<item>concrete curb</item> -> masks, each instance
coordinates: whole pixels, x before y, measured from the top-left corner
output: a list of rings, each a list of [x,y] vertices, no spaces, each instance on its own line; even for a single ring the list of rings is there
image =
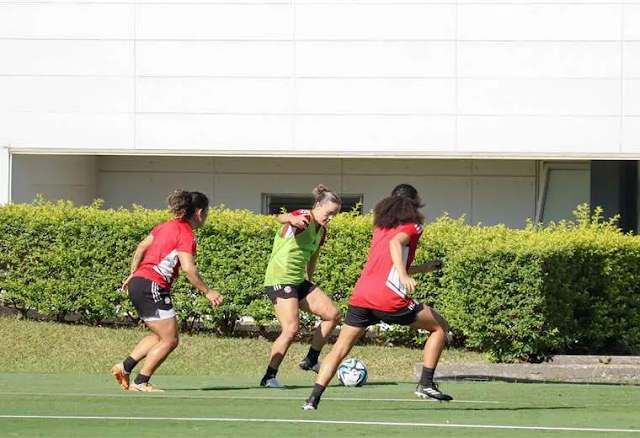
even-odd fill
[[[465,364],[443,364],[438,366],[435,376],[437,380],[476,380],[532,383],[537,382],[558,382],[596,384],[640,384],[640,357],[630,356],[555,356],[549,363],[535,364],[491,364],[487,363]],[[422,364],[416,364],[414,368],[414,378],[418,382],[422,369]]]

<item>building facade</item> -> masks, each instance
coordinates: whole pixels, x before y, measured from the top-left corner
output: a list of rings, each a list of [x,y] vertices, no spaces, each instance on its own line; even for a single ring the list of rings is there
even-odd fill
[[[568,218],[578,202],[604,205],[606,214],[623,213],[627,229],[637,229],[638,165],[640,149],[640,0],[435,1],[429,0],[280,0],[199,1],[142,0],[0,1],[0,202],[29,202],[39,193],[49,199],[71,199],[83,205],[99,197],[110,207],[131,206],[162,207],[165,194],[176,187],[197,189],[211,195],[214,203],[266,213],[277,199],[306,196],[319,181],[360,202],[366,212],[398,182],[413,182],[425,196],[428,217],[465,215],[468,222],[523,227],[528,219],[544,221]]]

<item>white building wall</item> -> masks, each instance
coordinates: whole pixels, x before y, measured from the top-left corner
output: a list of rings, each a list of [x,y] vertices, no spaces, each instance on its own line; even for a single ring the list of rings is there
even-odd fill
[[[27,155],[12,155],[12,162],[11,201],[17,203],[32,202],[39,194],[49,201],[66,200],[71,200],[77,205],[86,205],[92,203],[98,196],[97,166],[98,158],[94,156],[69,155],[65,156]]]
[[[0,0],[0,142],[15,151],[87,153],[314,156],[437,157],[586,158],[609,157],[636,158],[640,150],[640,44],[639,40],[640,0],[448,1],[262,0],[180,2],[176,0],[115,2],[90,0],[37,2]]]
[[[447,212],[454,218],[465,214],[467,222],[488,224],[503,223],[516,228],[524,227],[527,218],[535,218],[536,196],[536,161],[458,160],[389,160],[355,159],[249,158],[203,157],[128,157],[112,156],[98,158],[98,196],[106,201],[106,207],[128,207],[133,203],[152,208],[164,208],[167,194],[177,188],[202,191],[210,196],[213,204],[223,204],[231,208],[262,212],[263,194],[291,194],[308,195],[316,184],[321,182],[343,194],[363,196],[363,210],[369,211],[401,181],[416,185],[426,203],[425,213],[431,221]]]
[[[0,145],[0,205],[4,204],[10,201],[11,197],[11,156],[8,148]]]

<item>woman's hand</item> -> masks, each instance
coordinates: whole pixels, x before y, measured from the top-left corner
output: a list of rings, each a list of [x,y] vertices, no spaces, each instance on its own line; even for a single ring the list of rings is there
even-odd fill
[[[304,229],[308,226],[309,220],[306,216],[302,215],[295,216],[295,215],[290,214],[289,217],[289,223],[293,226],[299,229]]]
[[[210,302],[213,307],[217,307],[223,303],[223,296],[217,291],[213,289],[209,289],[205,294],[205,296]]]
[[[413,278],[408,275],[401,275],[399,279],[402,285],[404,285],[405,289],[406,289],[407,293],[411,293],[415,290],[417,283]]]

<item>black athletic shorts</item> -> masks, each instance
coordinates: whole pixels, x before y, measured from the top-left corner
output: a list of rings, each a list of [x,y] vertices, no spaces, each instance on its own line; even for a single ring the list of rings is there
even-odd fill
[[[289,298],[297,298],[298,300],[302,300],[314,290],[317,286],[305,279],[302,283],[296,285],[294,284],[281,284],[265,287],[265,291],[273,304],[276,304],[278,298],[288,299]]]
[[[354,327],[363,328],[376,324],[382,321],[388,324],[409,325],[415,322],[418,313],[424,308],[423,304],[413,301],[407,307],[396,312],[389,312],[349,305],[347,314],[344,320],[344,324]]]
[[[170,291],[163,289],[156,283],[148,279],[140,277],[135,277],[130,281],[128,289],[129,297],[138,314],[143,321],[152,321],[168,319],[176,316],[172,303]]]

